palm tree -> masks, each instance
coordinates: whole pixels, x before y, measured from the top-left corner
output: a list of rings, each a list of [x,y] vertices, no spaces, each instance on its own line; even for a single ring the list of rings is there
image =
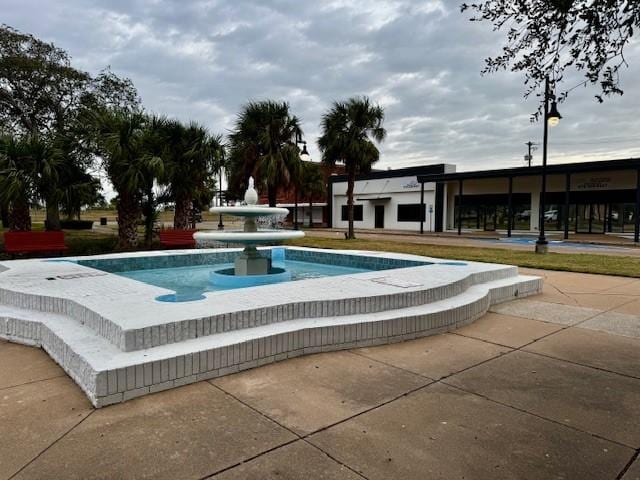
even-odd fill
[[[357,174],[370,171],[372,165],[379,160],[379,151],[374,142],[379,143],[385,139],[387,131],[383,128],[384,110],[378,105],[373,105],[367,97],[355,97],[343,102],[334,102],[329,111],[323,116],[321,124],[322,134],[318,141],[318,145],[322,153],[322,162],[332,167],[337,162],[344,163],[347,179],[348,229],[347,239],[355,239],[354,229],[353,200],[353,194],[355,179]]]
[[[305,162],[303,167],[302,180],[300,186],[301,192],[308,198],[310,212],[309,215],[309,227],[313,228],[313,197],[321,195],[326,192],[326,186],[324,176],[321,168],[319,164],[310,162]]]
[[[142,167],[143,172],[142,177],[142,190],[143,196],[142,205],[142,214],[144,218],[144,242],[146,247],[150,247],[153,240],[153,232],[154,226],[158,218],[158,201],[156,191],[159,181],[163,177],[165,170],[165,160],[167,156],[167,141],[165,137],[165,131],[166,127],[169,122],[164,116],[148,115],[142,134],[143,154],[144,161]]]
[[[179,229],[189,229],[189,216],[195,200],[200,198],[205,190],[207,190],[214,173],[223,148],[221,135],[211,136],[205,127],[193,122],[186,126],[174,120],[167,127],[168,156],[167,173],[165,181],[169,188],[169,196],[175,201],[174,228]]]
[[[13,231],[31,231],[30,205],[37,195],[36,180],[36,162],[34,154],[39,148],[34,139],[28,136],[17,138],[10,135],[3,135],[0,139],[0,203],[8,209],[8,228]]]
[[[238,195],[246,188],[246,181],[250,175],[254,175],[266,188],[270,206],[275,206],[278,188],[289,185],[292,179],[292,174],[300,160],[299,150],[295,142],[303,136],[297,117],[290,115],[288,103],[268,101],[252,102],[246,104],[238,117],[234,131],[230,136],[230,154],[229,175],[230,189]]]
[[[118,196],[117,201],[119,248],[126,249],[134,248],[138,245],[137,223],[141,213],[141,202],[144,194],[150,183],[150,176],[157,176],[162,169],[162,158],[149,151],[148,129],[151,122],[149,117],[139,112],[127,112],[112,110],[103,110],[93,114],[95,123],[93,137],[98,155],[102,158],[103,166]]]

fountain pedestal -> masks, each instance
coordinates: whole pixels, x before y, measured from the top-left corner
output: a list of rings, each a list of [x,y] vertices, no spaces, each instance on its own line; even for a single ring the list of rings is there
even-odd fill
[[[254,188],[253,178],[249,178],[249,187],[245,194],[245,201],[246,205],[230,207],[214,207],[209,210],[213,213],[244,217],[244,226],[242,231],[208,232],[197,232],[194,236],[197,242],[212,240],[234,243],[242,243],[247,246],[235,260],[233,269],[229,268],[211,272],[212,283],[217,286],[230,287],[247,286],[285,281],[290,278],[290,273],[283,268],[273,268],[271,258],[261,255],[255,245],[303,237],[304,233],[300,231],[282,230],[258,230],[256,218],[277,215],[286,215],[290,212],[284,208],[269,207],[256,205],[258,196]]]
[[[240,255],[235,260],[234,265],[235,275],[265,275],[269,273],[271,269],[271,259],[260,255],[255,246],[247,246]]]

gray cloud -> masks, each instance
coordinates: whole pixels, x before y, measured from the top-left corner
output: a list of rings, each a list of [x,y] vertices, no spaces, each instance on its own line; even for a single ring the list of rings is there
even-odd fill
[[[457,2],[393,0],[300,2],[293,0],[258,1],[128,0],[3,0],[3,22],[67,49],[78,67],[94,73],[109,64],[116,73],[132,78],[149,110],[184,119],[198,120],[215,132],[225,133],[231,128],[238,109],[249,99],[275,98],[290,101],[293,112],[301,118],[313,158],[320,158],[315,144],[321,116],[334,100],[365,94],[385,106],[388,138],[383,146],[380,167],[399,167],[432,162],[455,163],[464,170],[521,165],[526,141],[540,142],[542,125],[529,123],[529,116],[536,108],[537,98],[523,99],[522,77],[507,72],[481,78],[482,59],[499,51],[503,38],[488,25],[471,23],[458,11]],[[622,73],[626,94],[600,105],[593,100],[593,89],[577,89],[561,108],[565,120],[551,132],[551,162],[591,160],[640,155],[638,142],[640,94],[636,87],[640,72],[640,48],[634,44],[626,55],[631,67]]]

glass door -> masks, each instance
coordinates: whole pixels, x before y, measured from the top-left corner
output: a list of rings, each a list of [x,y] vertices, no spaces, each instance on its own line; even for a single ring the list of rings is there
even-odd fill
[[[497,207],[494,205],[486,205],[482,207],[482,220],[483,222],[482,227],[484,231],[496,231],[496,225]]]
[[[578,204],[576,210],[576,227],[575,229],[576,233],[590,233],[591,215],[592,208],[591,204]]]

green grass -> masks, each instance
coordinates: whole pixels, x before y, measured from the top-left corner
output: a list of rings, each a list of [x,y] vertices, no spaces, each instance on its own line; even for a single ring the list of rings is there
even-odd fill
[[[507,264],[542,269],[623,276],[640,278],[640,257],[574,253],[551,253],[544,255],[539,255],[531,251],[500,249],[492,248],[451,246],[420,244],[398,241],[357,239],[353,240],[308,237],[287,243],[291,245],[333,249],[351,249],[389,251],[441,258]],[[65,231],[65,240],[69,248],[67,255],[73,256],[111,253],[116,251],[117,238],[115,229],[112,234],[78,230],[80,231]],[[0,228],[0,253],[3,249],[2,232]],[[41,225],[34,225],[34,230],[41,230]],[[0,259],[8,259],[7,255],[0,254]],[[160,248],[158,244],[154,244],[152,248]]]
[[[550,253],[542,255],[529,251],[476,247],[447,246],[410,243],[404,243],[400,241],[370,240],[357,239],[353,240],[307,237],[303,239],[289,242],[289,245],[334,249],[352,249],[382,251],[388,251],[441,258],[507,264],[525,267],[552,270],[634,277],[640,277],[640,257],[569,253]]]

